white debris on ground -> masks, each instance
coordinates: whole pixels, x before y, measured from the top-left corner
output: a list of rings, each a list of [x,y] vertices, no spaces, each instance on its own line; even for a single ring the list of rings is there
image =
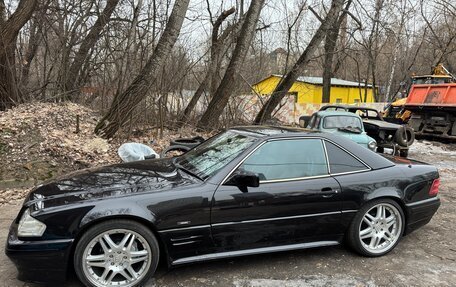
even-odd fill
[[[426,162],[435,166],[438,168],[440,173],[448,174],[455,174],[456,170],[456,145],[442,143],[433,141],[423,140],[416,140],[413,144],[409,149],[409,158],[418,160]]]

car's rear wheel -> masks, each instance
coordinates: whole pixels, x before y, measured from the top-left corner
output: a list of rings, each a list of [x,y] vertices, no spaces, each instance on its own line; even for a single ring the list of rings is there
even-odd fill
[[[365,256],[374,257],[381,256],[391,251],[398,243],[402,236],[404,229],[404,215],[402,209],[394,200],[386,199],[379,199],[368,203],[359,210],[351,224],[347,235],[349,243],[354,250]]]
[[[154,273],[157,267],[159,258],[159,248],[157,240],[151,231],[145,226],[134,221],[126,220],[110,220],[96,225],[85,232],[77,244],[75,251],[74,261],[75,271],[78,277],[85,286],[94,286],[98,287],[115,286],[128,287],[139,286],[148,280]]]

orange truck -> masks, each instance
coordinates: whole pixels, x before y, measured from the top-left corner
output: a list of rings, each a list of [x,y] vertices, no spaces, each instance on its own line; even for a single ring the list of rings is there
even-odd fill
[[[455,79],[443,66],[439,65],[444,69],[444,73],[434,73],[434,75],[414,77],[412,85],[408,96],[404,105],[404,109],[410,111],[411,115],[408,121],[408,125],[414,129],[416,135],[430,135],[445,138],[456,139],[456,83]]]

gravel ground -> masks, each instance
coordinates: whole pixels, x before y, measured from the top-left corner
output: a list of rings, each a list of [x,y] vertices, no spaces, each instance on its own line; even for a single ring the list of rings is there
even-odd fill
[[[170,270],[161,265],[154,279],[150,280],[146,286],[188,286],[278,287],[317,286],[456,286],[456,201],[456,147],[430,142],[417,142],[410,151],[410,157],[435,164],[441,172],[442,183],[440,194],[442,205],[430,223],[404,238],[394,251],[381,258],[364,258],[355,254],[341,246],[246,257],[191,265]],[[2,242],[0,249],[0,286],[37,286],[15,280],[17,272],[14,266],[4,255],[4,246]],[[14,203],[0,206],[0,241],[5,242],[9,224],[19,209],[20,201]],[[82,285],[72,276],[65,286],[77,287]]]

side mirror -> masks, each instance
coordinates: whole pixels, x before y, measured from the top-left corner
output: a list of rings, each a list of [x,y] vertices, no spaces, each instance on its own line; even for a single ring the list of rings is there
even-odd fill
[[[229,178],[226,182],[225,185],[229,185],[241,187],[258,187],[259,185],[259,180],[260,182],[259,176],[255,173],[249,171],[241,170],[236,170]]]

